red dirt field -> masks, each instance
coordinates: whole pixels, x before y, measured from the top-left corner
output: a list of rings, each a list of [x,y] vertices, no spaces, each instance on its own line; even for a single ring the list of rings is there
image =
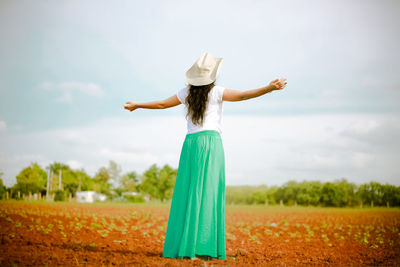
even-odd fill
[[[1,239],[0,266],[177,266],[342,266],[400,266],[400,209],[342,209],[271,207],[242,207],[226,206],[226,222],[227,260],[214,259],[209,261],[185,259],[172,259],[162,257],[162,251],[167,224],[170,204],[162,205],[140,204],[95,204],[28,202],[0,202],[0,228]]]

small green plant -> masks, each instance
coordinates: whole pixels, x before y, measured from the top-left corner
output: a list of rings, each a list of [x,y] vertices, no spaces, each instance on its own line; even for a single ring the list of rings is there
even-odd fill
[[[89,227],[91,229],[99,229],[103,228],[103,226],[99,224],[95,223],[92,222]]]
[[[230,240],[236,240],[236,236],[233,234],[229,232],[227,232],[226,235],[227,239]]]
[[[108,236],[109,232],[108,230],[97,230],[98,233],[104,238]]]
[[[322,234],[321,236],[324,242],[330,241],[329,240],[329,239],[326,234]]]
[[[267,235],[272,235],[273,234],[272,230],[271,230],[267,228],[267,229],[264,230],[264,233]]]

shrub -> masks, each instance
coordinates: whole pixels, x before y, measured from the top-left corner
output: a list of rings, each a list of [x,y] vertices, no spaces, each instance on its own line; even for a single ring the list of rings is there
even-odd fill
[[[54,201],[65,201],[65,194],[63,190],[62,190],[59,189],[55,191],[55,194]]]
[[[125,196],[126,199],[130,202],[141,202],[139,203],[145,202],[145,199],[141,196]]]

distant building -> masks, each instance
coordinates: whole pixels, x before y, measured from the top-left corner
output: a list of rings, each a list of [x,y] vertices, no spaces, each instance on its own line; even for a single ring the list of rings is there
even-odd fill
[[[76,192],[76,196],[77,202],[84,203],[92,203],[95,201],[105,201],[107,198],[107,196],[103,194],[98,193],[94,191],[82,191],[80,192]]]

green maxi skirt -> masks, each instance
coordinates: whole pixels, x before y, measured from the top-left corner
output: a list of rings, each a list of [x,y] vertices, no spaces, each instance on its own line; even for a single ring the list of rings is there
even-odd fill
[[[180,157],[178,171],[172,199],[164,245],[163,248],[163,257],[175,258],[194,257],[197,255],[205,255],[219,259],[226,259],[225,218],[225,159],[222,141],[220,134],[214,130],[203,130],[205,131],[187,134],[183,145]]]

